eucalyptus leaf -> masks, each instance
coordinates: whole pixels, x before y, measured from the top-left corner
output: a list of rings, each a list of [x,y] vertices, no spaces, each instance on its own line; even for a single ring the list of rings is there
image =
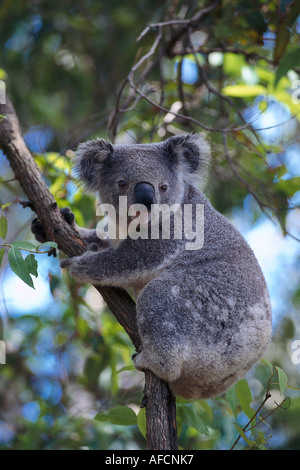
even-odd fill
[[[0,218],[0,238],[5,239],[5,238],[7,234],[7,221],[6,217],[2,216]]]
[[[194,408],[192,408],[190,404],[185,404],[187,405],[178,405],[177,408],[177,412],[178,414],[181,418],[183,423],[187,425],[192,427],[202,434],[207,435],[209,435],[209,431],[206,425],[201,417],[199,413],[195,412]]]
[[[36,245],[30,242],[22,241],[17,241],[15,242],[11,242],[10,245],[11,245],[22,250],[22,249],[27,250],[36,250]]]
[[[42,244],[37,246],[37,247],[40,251],[40,248],[45,247],[50,247],[58,249],[58,247],[57,243],[51,241],[47,241]]]
[[[103,414],[100,413],[96,415],[96,419],[99,421],[107,421],[113,424],[127,426],[131,425],[135,425],[137,422],[137,417],[133,410],[131,408],[124,406],[118,406],[108,411],[110,412]]]
[[[300,65],[300,49],[298,46],[297,48],[286,53],[280,62],[280,63],[276,72],[275,80],[274,85],[276,87],[283,76],[285,76],[287,72],[295,67]]]
[[[260,85],[246,85],[240,84],[242,85],[232,85],[226,86],[222,89],[222,93],[226,96],[245,98],[258,96],[260,95],[264,95],[267,93],[267,89],[264,86]]]
[[[271,362],[264,358],[260,360],[262,361],[260,362],[262,362],[267,365],[270,369],[273,374],[273,370],[274,368]]]
[[[236,385],[236,395],[243,411],[250,420],[255,412],[250,405],[253,400],[252,394],[247,381],[244,377]]]
[[[34,288],[33,282],[28,268],[27,265],[24,260],[20,251],[17,247],[12,246],[9,250],[8,253],[8,258],[10,266],[13,272],[19,277],[28,285],[33,288]]]
[[[28,269],[28,272],[36,277],[38,277],[38,273],[37,270],[38,264],[33,254],[29,254],[25,259],[25,262]]]
[[[145,408],[141,408],[137,416],[137,424],[140,431],[144,438],[146,438],[146,421]]]
[[[256,445],[256,442],[249,439],[243,430],[237,423],[234,423],[234,425],[236,428],[239,434],[249,446],[250,447],[252,447]]]
[[[287,376],[283,370],[279,367],[275,366],[276,370],[277,370],[279,385],[280,391],[282,395],[283,395],[286,389],[287,385]]]
[[[1,267],[3,256],[5,251],[4,247],[3,249],[0,249],[0,267]]]
[[[6,203],[2,205],[1,206],[2,211],[3,210],[8,207],[12,204],[12,200],[11,202]]]

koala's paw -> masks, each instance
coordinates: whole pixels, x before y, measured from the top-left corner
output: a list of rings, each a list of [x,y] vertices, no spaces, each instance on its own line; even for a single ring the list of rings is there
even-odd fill
[[[97,252],[99,248],[102,248],[101,243],[97,244],[99,243],[94,242],[92,243],[90,243],[87,247],[87,251]]]
[[[151,369],[149,361],[147,361],[147,355],[145,352],[145,350],[142,351],[137,353],[135,353],[132,357],[132,359],[134,363],[136,369],[143,372],[147,369]]]
[[[72,259],[74,258],[66,258],[62,260],[61,259],[60,264],[61,268],[69,268],[72,264]]]
[[[31,223],[31,230],[35,237],[38,242],[43,243],[47,241],[46,234],[42,224],[39,218],[35,218]],[[74,215],[68,207],[65,207],[60,210],[61,215],[64,219],[69,225],[73,226],[75,222],[75,217]]]
[[[167,382],[171,382],[179,378],[181,374],[181,368],[178,364],[171,361],[167,357],[163,357],[151,351],[144,349],[133,357],[134,364],[137,370],[144,371],[148,369],[155,373],[159,377]]]
[[[60,263],[61,268],[68,268],[70,275],[80,282],[90,282],[97,281],[91,276],[92,274],[90,271],[93,260],[93,253],[86,252],[82,256],[78,256],[62,259]]]
[[[60,261],[60,264],[61,268],[68,268],[70,273],[73,277],[82,277],[80,276],[82,269],[81,267],[82,263],[82,259],[84,255],[82,256],[78,256],[67,258],[66,258]]]
[[[70,225],[73,226],[75,222],[75,216],[73,212],[72,213],[69,207],[65,207],[61,209],[60,212],[65,221]]]
[[[42,224],[38,218],[35,218],[31,223],[31,230],[32,232],[35,236],[36,240],[42,243],[46,242],[46,234],[42,225]]]

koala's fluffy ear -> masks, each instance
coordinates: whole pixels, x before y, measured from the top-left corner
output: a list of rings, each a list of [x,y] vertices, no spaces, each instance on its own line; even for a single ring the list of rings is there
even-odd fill
[[[175,157],[182,170],[184,179],[188,183],[198,187],[200,183],[202,183],[206,176],[210,161],[210,149],[209,145],[204,138],[196,134],[189,134],[185,135],[181,135],[172,137],[166,140],[165,142],[168,147],[168,152]]]
[[[113,145],[108,141],[101,139],[97,139],[81,143],[78,147],[75,154],[74,169],[75,174],[85,185],[88,190],[93,191],[97,191],[99,188],[99,178],[103,165],[106,160],[113,152]]]

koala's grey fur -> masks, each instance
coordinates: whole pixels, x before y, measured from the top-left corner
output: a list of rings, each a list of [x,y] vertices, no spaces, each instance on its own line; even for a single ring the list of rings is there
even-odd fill
[[[102,203],[111,203],[117,208],[119,195],[127,195],[129,205],[134,204],[133,189],[137,183],[146,182],[153,184],[155,192],[154,203],[181,204],[204,204],[204,246],[201,250],[189,251],[185,249],[186,239],[127,239],[115,242],[114,246],[95,252],[87,252],[82,256],[69,259],[61,264],[70,267],[71,274],[80,281],[85,281],[106,286],[119,286],[125,288],[135,288],[137,293],[137,320],[142,346],[134,361],[137,370],[150,369],[160,378],[166,380],[174,393],[187,398],[208,398],[222,393],[247,372],[263,354],[269,342],[271,331],[271,311],[269,297],[263,274],[251,249],[243,238],[224,216],[217,212],[198,188],[209,157],[209,147],[201,137],[194,135],[173,137],[161,143],[119,146],[100,139],[81,144],[78,149],[76,164],[77,173],[89,190],[98,191]],[[126,189],[120,189],[117,184],[121,179],[127,182]],[[158,188],[161,183],[168,184],[168,190],[162,193]]]

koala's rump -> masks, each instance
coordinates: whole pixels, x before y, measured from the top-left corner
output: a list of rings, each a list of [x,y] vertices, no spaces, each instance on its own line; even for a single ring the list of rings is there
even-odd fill
[[[159,365],[154,371],[159,376],[169,382],[172,390],[177,394],[189,398],[205,398],[222,393],[249,369],[262,355],[269,341],[271,330],[270,307],[265,285],[259,282],[254,286],[249,282],[231,282],[220,275],[223,268],[213,263],[219,274],[216,278],[213,272],[205,271],[195,277],[194,268],[191,275],[187,269],[184,277],[174,268],[149,283],[142,291],[137,303],[137,317],[143,348],[153,351],[153,356]],[[176,371],[176,379],[172,381],[172,375],[167,371]],[[253,286],[260,291],[253,297]],[[245,288],[252,290],[251,296],[244,292]]]

